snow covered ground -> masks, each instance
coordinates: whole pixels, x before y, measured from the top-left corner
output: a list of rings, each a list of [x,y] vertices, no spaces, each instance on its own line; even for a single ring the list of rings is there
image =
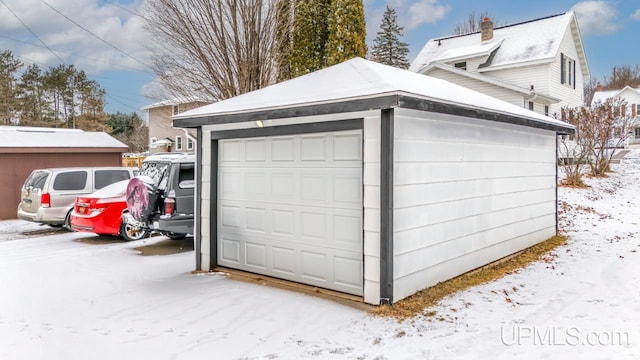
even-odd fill
[[[539,262],[500,280],[459,293],[444,300],[426,316],[420,316],[400,323],[390,319],[373,317],[356,308],[294,292],[227,279],[223,274],[193,275],[194,252],[160,256],[139,256],[133,247],[164,240],[158,237],[130,243],[88,243],[75,241],[88,235],[56,231],[42,234],[42,228],[22,221],[0,221],[0,359],[396,359],[637,359],[640,353],[640,210],[640,151],[634,149],[607,179],[587,179],[591,189],[559,189],[562,211],[561,226],[569,236],[568,244]]]

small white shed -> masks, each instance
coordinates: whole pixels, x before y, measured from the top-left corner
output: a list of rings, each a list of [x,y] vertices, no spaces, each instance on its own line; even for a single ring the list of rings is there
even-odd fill
[[[174,116],[174,127],[197,128],[196,269],[207,271],[220,266],[271,276],[360,296],[369,304],[392,303],[435,284],[531,246],[556,234],[557,218],[556,163],[557,133],[573,133],[573,126],[439,79],[356,58],[335,66]]]

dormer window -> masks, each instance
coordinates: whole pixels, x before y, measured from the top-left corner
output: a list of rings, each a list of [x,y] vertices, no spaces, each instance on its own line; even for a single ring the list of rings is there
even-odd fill
[[[466,61],[464,62],[459,62],[454,64],[454,67],[457,68],[462,69],[460,70],[465,70],[467,69],[467,65]]]
[[[572,59],[562,53],[561,54],[561,83],[571,87],[575,90],[576,83],[575,85],[576,76],[575,72],[576,68],[576,62]]]

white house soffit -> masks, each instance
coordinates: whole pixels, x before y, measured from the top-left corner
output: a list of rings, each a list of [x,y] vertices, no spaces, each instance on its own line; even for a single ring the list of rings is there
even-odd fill
[[[590,72],[582,40],[581,34],[579,28],[575,15],[573,15],[571,20],[570,27],[572,35],[578,56],[578,59],[581,63],[582,74],[584,78],[590,78]]]

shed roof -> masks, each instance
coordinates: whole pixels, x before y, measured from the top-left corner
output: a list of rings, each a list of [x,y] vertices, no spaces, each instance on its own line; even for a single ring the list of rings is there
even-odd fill
[[[488,42],[482,43],[480,32],[436,38],[429,40],[411,64],[410,70],[418,72],[433,62],[454,61],[460,59],[466,59],[481,55],[486,55],[487,51],[495,52],[489,63],[483,66],[479,71],[486,71],[539,62],[553,61],[558,53],[563,37],[569,29],[572,33],[582,66],[584,76],[588,78],[589,72],[576,20],[574,13],[570,11],[563,14],[555,15],[500,27],[496,27],[493,31],[493,39]]]
[[[423,100],[429,102],[429,109],[454,106],[467,112],[479,111],[485,114],[500,115],[519,120],[514,122],[530,126],[551,129],[559,131],[573,131],[573,126],[563,122],[446,81],[355,57],[348,61],[290,80],[232,98],[178,114],[174,116],[174,127],[195,127],[218,123],[264,119],[273,113],[284,114],[291,117],[332,112],[343,112],[396,107],[402,107],[407,102],[402,99]],[[323,105],[349,102],[338,111],[325,108],[318,110],[318,106]],[[306,112],[300,109],[311,108],[316,111]],[[389,102],[381,101],[383,97]],[[377,101],[362,101],[368,99]],[[286,113],[282,109],[289,109]]]
[[[0,126],[0,148],[89,148],[112,149],[127,151],[128,146],[104,132],[86,132],[82,130],[74,129],[43,128],[31,127]]]

